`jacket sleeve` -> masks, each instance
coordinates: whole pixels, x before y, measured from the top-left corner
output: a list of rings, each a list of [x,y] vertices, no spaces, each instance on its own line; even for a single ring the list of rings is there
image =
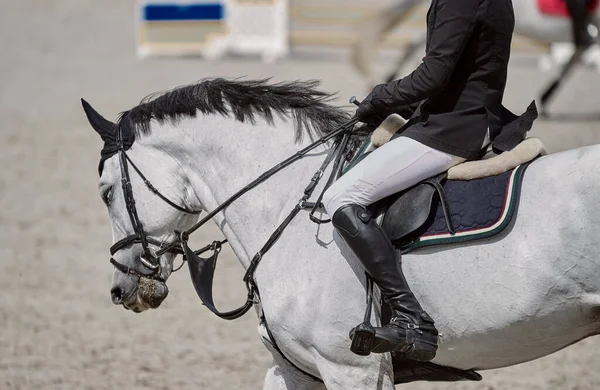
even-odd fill
[[[429,41],[429,48],[421,64],[409,75],[399,80],[377,86],[378,91],[374,90],[373,105],[380,108],[412,104],[427,98],[442,90],[449,80],[463,51],[465,46],[471,35],[475,25],[477,9],[481,0],[439,0],[436,9],[431,11],[436,13]]]

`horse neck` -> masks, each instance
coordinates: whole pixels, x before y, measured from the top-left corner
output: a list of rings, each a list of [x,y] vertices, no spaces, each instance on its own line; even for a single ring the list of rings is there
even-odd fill
[[[175,152],[170,155],[176,155],[204,210],[211,211],[268,169],[284,160],[309,142],[308,138],[300,144],[293,143],[294,127],[291,121],[276,120],[273,126],[260,119],[255,124],[245,123],[218,115],[210,115],[181,120],[176,124],[160,124],[161,129],[153,130],[150,141]],[[260,248],[292,208],[298,203],[308,182],[325,157],[323,147],[319,147],[302,159],[272,177],[240,198],[213,219],[228,240],[240,262],[247,267],[253,254]]]

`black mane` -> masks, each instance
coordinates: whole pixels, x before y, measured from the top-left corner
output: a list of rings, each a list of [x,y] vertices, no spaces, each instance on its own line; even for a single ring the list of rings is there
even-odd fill
[[[150,95],[143,99],[139,105],[121,114],[119,123],[124,128],[133,129],[135,134],[148,134],[150,130],[150,122],[153,118],[161,123],[165,121],[175,121],[187,117],[195,117],[198,111],[204,114],[217,113],[226,116],[231,116],[240,121],[254,123],[257,115],[272,125],[275,114],[292,119],[295,125],[295,140],[300,141],[305,133],[312,137],[325,135],[349,119],[348,113],[341,108],[329,105],[334,95],[317,90],[319,82],[314,80],[308,81],[297,81],[269,84],[269,79],[255,80],[228,80],[221,78],[204,79],[194,84],[180,87],[164,93]]]

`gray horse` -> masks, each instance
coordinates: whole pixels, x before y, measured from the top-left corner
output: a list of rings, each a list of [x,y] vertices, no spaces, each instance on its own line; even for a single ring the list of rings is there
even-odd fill
[[[115,242],[120,242],[112,260],[116,264],[111,290],[114,303],[137,312],[158,307],[167,295],[166,281],[173,270],[174,251],[154,257],[155,264],[145,265],[150,255],[182,237],[174,231],[189,229],[199,217],[188,212],[211,211],[264,170],[299,150],[292,140],[310,130],[320,137],[348,117],[346,112],[326,103],[327,94],[319,92],[312,83],[271,84],[260,82],[216,80],[185,86],[146,101],[125,113],[116,124],[104,119],[88,105],[85,110],[92,125],[105,142],[98,189],[107,206]],[[432,315],[442,335],[434,363],[459,369],[484,370],[505,367],[540,358],[600,332],[600,249],[596,229],[600,224],[600,145],[543,156],[530,164],[525,173],[519,206],[513,222],[499,235],[465,244],[444,245],[411,252],[402,258],[406,277],[423,307]],[[260,291],[259,315],[269,324],[269,335],[262,320],[258,331],[274,358],[265,378],[264,389],[394,389],[394,375],[390,353],[358,356],[350,352],[349,330],[364,319],[366,278],[360,264],[328,225],[315,226],[302,211],[263,258],[252,279]],[[243,267],[248,268],[250,260],[301,197],[305,187],[323,160],[329,144],[322,146],[251,191],[213,218],[228,240]],[[147,240],[120,241],[141,228]],[[379,310],[375,308],[371,321],[380,324]],[[152,279],[147,276],[151,265],[156,267]],[[136,213],[134,224],[131,210],[132,198]]]

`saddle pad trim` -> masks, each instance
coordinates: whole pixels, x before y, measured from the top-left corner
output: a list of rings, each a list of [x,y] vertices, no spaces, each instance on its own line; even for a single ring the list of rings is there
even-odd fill
[[[454,234],[448,233],[421,236],[418,240],[402,248],[402,253],[406,253],[421,248],[429,246],[464,242],[478,239],[487,238],[496,235],[506,228],[512,219],[513,212],[517,205],[519,200],[523,174],[526,168],[531,162],[528,162],[515,168],[509,178],[502,213],[499,219],[492,225],[485,228],[462,231]]]

